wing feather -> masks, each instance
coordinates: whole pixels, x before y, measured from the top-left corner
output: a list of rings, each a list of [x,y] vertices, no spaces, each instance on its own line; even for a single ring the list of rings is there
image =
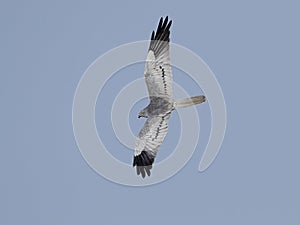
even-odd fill
[[[166,114],[168,115],[162,116],[157,116],[148,118],[140,132],[136,140],[134,157],[133,166],[137,166],[137,173],[139,176],[140,172],[144,178],[145,172],[150,176],[150,170],[157,154],[158,150],[164,139],[167,133],[168,129],[168,122],[170,117],[170,113]]]
[[[156,33],[153,31],[151,36],[151,40],[147,57],[146,62],[144,73],[145,79],[147,85],[149,96],[161,97],[169,99],[171,102],[172,98],[172,76],[170,62],[169,46],[170,36],[170,28],[173,21],[169,21],[167,16],[163,22],[163,18],[161,18],[157,29]]]

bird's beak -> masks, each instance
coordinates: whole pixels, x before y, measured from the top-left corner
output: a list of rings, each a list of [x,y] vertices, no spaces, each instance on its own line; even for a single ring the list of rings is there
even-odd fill
[[[139,114],[138,117],[139,118],[142,116]]]

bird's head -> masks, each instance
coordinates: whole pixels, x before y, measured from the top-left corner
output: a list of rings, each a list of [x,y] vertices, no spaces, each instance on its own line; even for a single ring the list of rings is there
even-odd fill
[[[145,110],[143,110],[139,112],[138,117],[138,118],[143,117],[148,118],[148,115],[147,115]]]

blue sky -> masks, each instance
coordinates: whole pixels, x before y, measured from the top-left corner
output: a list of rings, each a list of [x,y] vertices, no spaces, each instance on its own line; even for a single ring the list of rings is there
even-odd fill
[[[298,96],[299,72],[299,4],[295,1],[276,2],[272,1],[207,1],[189,2],[153,1],[149,2],[133,1],[129,3],[112,1],[105,3],[98,1],[2,1],[0,5],[1,49],[0,101],[1,105],[0,129],[1,135],[0,180],[0,223],[9,225],[18,224],[112,224],[141,223],[145,224],[162,223],[180,224],[184,222],[210,224],[299,224],[300,195],[299,168],[299,111]],[[219,155],[210,168],[202,174],[196,171],[209,134],[209,122],[205,126],[199,144],[192,158],[180,172],[170,179],[160,184],[141,188],[126,187],[107,181],[92,170],[83,159],[76,145],[72,129],[72,101],[77,84],[87,67],[98,57],[116,46],[129,42],[148,39],[152,30],[156,28],[159,17],[167,15],[173,20],[171,40],[193,50],[209,65],[221,85],[227,105],[228,121],[226,135]],[[190,88],[190,95],[198,94],[199,89],[189,80],[175,71],[175,80]],[[168,137],[168,144],[164,148],[172,147],[177,136],[175,115],[172,122],[173,130]],[[116,73],[115,78],[142,69],[142,64]],[[203,119],[209,116],[209,106],[197,108]],[[142,124],[141,120],[135,124],[132,116],[131,124],[135,133]],[[116,141],[106,143],[121,150],[122,146]],[[134,113],[147,102],[141,102],[133,109]],[[116,148],[114,154],[127,159],[127,154],[119,154]],[[115,84],[112,93],[116,93],[119,85]],[[160,157],[167,157],[167,150]],[[110,130],[109,124],[104,129]]]

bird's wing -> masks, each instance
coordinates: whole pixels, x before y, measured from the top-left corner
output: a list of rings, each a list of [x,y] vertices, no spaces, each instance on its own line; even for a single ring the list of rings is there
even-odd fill
[[[145,66],[144,74],[150,98],[153,96],[156,97],[162,97],[167,99],[172,100],[172,78],[170,62],[169,50],[170,32],[170,27],[173,21],[169,21],[167,16],[164,21],[161,17],[156,33],[153,31],[151,36],[151,40]]]
[[[149,177],[151,168],[159,148],[163,141],[167,133],[168,129],[168,121],[170,117],[170,113],[166,114],[168,115],[162,116],[149,117],[140,132],[136,140],[135,145],[134,158],[133,162],[133,166],[137,166],[136,170],[138,175],[141,174],[144,178],[146,173]]]

